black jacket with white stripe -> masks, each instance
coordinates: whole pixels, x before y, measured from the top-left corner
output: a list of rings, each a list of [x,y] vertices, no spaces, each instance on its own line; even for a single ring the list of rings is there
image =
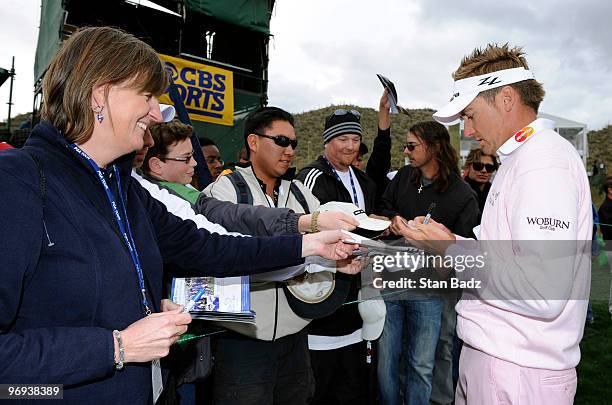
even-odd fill
[[[334,175],[332,167],[323,156],[319,156],[316,160],[311,163],[300,170],[296,177],[299,180],[315,195],[322,205],[330,201],[348,202],[352,202],[351,196],[349,192],[340,180]],[[353,171],[360,185],[364,195],[365,203],[365,210],[368,215],[373,214],[376,208],[376,193],[377,185],[367,174],[353,166]]]
[[[301,169],[296,178],[302,182],[322,204],[332,201],[347,202],[352,202],[351,195],[342,182],[334,175],[332,167],[322,155],[318,159]],[[325,336],[342,336],[350,334],[362,327],[362,320],[358,312],[357,305],[343,305],[336,312],[329,316],[314,320],[309,326],[309,334]],[[365,173],[354,167],[352,168],[364,194],[366,214],[372,214],[376,208],[376,183]],[[351,277],[351,286],[346,301],[351,302],[357,300],[357,296],[360,285],[360,275],[347,276],[339,273],[337,277]]]

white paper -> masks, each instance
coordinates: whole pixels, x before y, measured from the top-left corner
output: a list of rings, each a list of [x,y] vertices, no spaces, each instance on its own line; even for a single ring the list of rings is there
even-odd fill
[[[152,361],[152,380],[153,400],[153,404],[155,404],[159,398],[163,390],[162,374],[161,370],[160,359],[156,359]]]

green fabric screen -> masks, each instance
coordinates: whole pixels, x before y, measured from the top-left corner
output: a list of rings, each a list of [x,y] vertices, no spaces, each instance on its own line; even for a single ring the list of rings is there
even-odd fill
[[[61,0],[42,0],[40,26],[36,51],[34,67],[34,76],[36,81],[41,78],[48,66],[51,60],[59,48],[61,43],[60,38],[60,31],[63,19],[63,9]]]
[[[205,15],[213,17],[225,22],[247,28],[262,33],[269,34],[269,26],[270,16],[273,6],[274,0],[233,0],[229,1],[207,0],[185,0],[185,7],[189,10],[201,13]]]

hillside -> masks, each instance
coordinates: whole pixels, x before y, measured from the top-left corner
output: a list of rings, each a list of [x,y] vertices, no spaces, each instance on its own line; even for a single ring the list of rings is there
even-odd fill
[[[588,133],[589,155],[587,162],[587,167],[589,171],[593,171],[593,166],[596,161],[604,164],[604,169],[599,169],[600,175],[591,177],[591,182],[594,186],[592,196],[593,200],[598,208],[604,197],[603,193],[600,192],[599,187],[606,175],[612,175],[612,124],[602,129],[595,131],[591,131]]]
[[[324,126],[325,118],[335,110],[341,108],[358,110],[361,114],[361,122],[364,133],[363,140],[371,151],[374,139],[377,133],[377,126],[378,122],[377,111],[371,108],[365,108],[349,105],[340,105],[338,106],[331,106],[294,115],[296,123],[296,131],[299,141],[294,164],[297,168],[301,168],[313,160],[322,153],[323,149],[322,135]],[[405,136],[410,126],[417,122],[430,119],[434,111],[429,109],[415,109],[409,111],[409,115],[400,114],[392,115],[392,167],[397,168],[403,166],[404,162],[403,152],[401,148],[405,141]]]
[[[588,167],[591,171],[594,162],[596,161],[604,163],[607,169],[607,174],[612,175],[612,124],[602,129],[595,131],[590,131],[588,134],[589,150]]]
[[[21,124],[25,121],[26,121],[30,120],[32,116],[32,112],[27,112],[29,113],[18,114],[12,117],[11,124],[11,131],[18,129]],[[0,122],[0,127],[5,128],[7,123],[5,122]]]

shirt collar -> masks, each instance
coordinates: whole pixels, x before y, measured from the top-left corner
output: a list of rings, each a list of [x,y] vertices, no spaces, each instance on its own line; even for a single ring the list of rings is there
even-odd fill
[[[294,178],[296,169],[294,168],[289,168],[284,175],[276,179],[275,185],[273,189],[273,194],[272,198],[274,202],[275,206],[278,205],[278,198],[280,194],[280,189],[283,179],[291,182]],[[253,167],[250,163],[245,167],[250,168],[261,189],[265,195],[267,195],[266,190],[267,189],[266,185],[263,181],[259,179]]]
[[[502,162],[513,152],[538,133],[547,129],[555,129],[555,122],[551,120],[543,118],[539,118],[518,131],[505,142],[497,151],[498,156]]]

